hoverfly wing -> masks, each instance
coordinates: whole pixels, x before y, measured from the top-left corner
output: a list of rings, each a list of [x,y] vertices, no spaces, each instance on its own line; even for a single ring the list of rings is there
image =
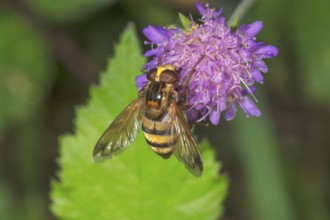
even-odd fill
[[[110,125],[100,138],[97,143],[94,149],[93,154],[94,160],[98,162],[102,161],[107,158],[111,158],[113,155],[117,155],[136,139],[137,134],[140,126],[141,110],[142,105],[143,107],[143,99],[140,97],[136,99],[122,111],[122,112]]]
[[[189,127],[188,123],[187,123],[183,114],[179,108],[175,103],[171,103],[169,107],[169,111],[171,114],[174,121],[172,128],[176,130],[177,136],[177,140],[175,146],[174,154],[178,160],[183,162],[188,170],[195,176],[201,176],[203,171],[203,164],[200,152],[196,142],[193,137],[193,135]]]

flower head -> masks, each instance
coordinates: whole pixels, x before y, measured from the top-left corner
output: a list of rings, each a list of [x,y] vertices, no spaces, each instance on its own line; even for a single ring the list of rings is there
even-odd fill
[[[221,112],[225,112],[225,119],[230,120],[234,118],[236,113],[236,106],[240,106],[243,110],[246,116],[260,116],[261,113],[254,103],[248,96],[252,96],[256,89],[254,83],[263,83],[263,73],[268,71],[267,66],[262,59],[271,58],[277,55],[278,51],[275,46],[266,45],[262,42],[256,42],[256,36],[263,26],[261,21],[257,21],[234,30],[228,25],[226,19],[221,14],[221,10],[218,11],[208,6],[197,3],[196,6],[199,12],[202,16],[199,23],[192,21],[189,30],[185,30],[175,27],[158,27],[148,26],[142,31],[149,40],[147,43],[152,45],[151,49],[145,53],[145,57],[152,57],[151,61],[146,64],[143,68],[147,71],[156,67],[161,64],[169,64],[175,67],[179,72],[179,80],[178,85],[181,85],[187,78],[190,72],[193,70],[193,74],[187,83],[189,108],[187,111],[187,117],[190,122],[201,122],[209,119],[212,124],[217,125],[219,122]],[[140,90],[147,82],[146,76],[142,75],[136,78],[137,85]]]

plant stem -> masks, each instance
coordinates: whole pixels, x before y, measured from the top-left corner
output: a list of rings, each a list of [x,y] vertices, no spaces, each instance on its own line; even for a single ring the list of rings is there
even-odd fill
[[[247,12],[256,1],[257,0],[242,0],[236,8],[235,10],[230,18],[228,23],[230,24],[237,18],[242,19]]]

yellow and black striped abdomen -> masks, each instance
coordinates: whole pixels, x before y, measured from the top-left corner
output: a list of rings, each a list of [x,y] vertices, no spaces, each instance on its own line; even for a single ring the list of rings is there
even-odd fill
[[[176,143],[177,139],[177,134],[173,128],[172,130],[172,127],[170,123],[165,120],[159,121],[147,118],[144,114],[141,121],[143,131],[147,142],[151,147],[153,151],[164,158],[167,158],[171,156],[174,150],[174,147]]]

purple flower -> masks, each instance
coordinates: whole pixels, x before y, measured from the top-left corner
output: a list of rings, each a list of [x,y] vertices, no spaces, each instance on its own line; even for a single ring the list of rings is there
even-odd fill
[[[221,112],[225,112],[225,119],[230,120],[234,118],[236,113],[236,107],[240,106],[247,117],[252,116],[260,116],[261,112],[254,103],[248,96],[252,96],[255,101],[253,94],[256,90],[255,83],[263,83],[263,74],[268,71],[267,66],[262,59],[271,58],[277,55],[279,50],[274,46],[266,45],[262,42],[256,42],[255,36],[259,33],[263,26],[261,20],[247,25],[243,25],[235,31],[230,28],[225,18],[221,16],[222,9],[218,11],[208,6],[197,3],[196,6],[202,17],[199,24],[191,20],[190,30],[185,30],[175,27],[155,27],[149,26],[142,31],[150,41],[145,43],[152,45],[150,50],[145,53],[145,56],[153,58],[143,67],[147,71],[160,65],[169,64],[180,70],[178,86],[182,84],[188,76],[190,72],[196,64],[195,70],[191,78],[187,84],[189,107],[187,111],[187,117],[190,122],[199,122],[208,120],[216,126],[219,122]],[[139,90],[146,85],[147,80],[144,74],[136,78],[137,86]]]

